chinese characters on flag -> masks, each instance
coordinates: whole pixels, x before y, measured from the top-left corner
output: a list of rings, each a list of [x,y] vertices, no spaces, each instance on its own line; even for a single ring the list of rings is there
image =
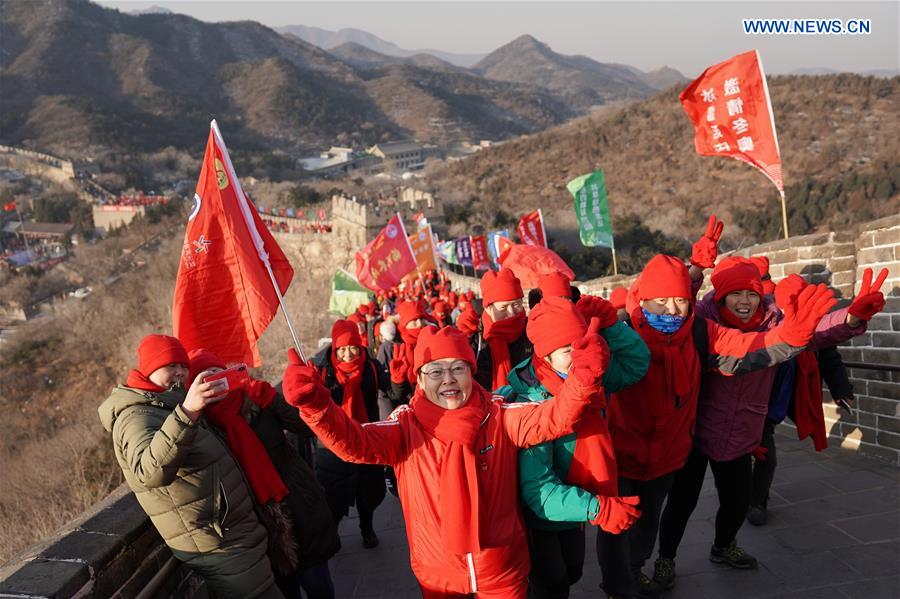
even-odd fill
[[[517,226],[517,233],[522,244],[547,247],[547,240],[542,215],[539,209],[523,216],[520,220]]]
[[[400,215],[396,214],[370,243],[356,253],[356,275],[359,282],[369,289],[374,290],[387,290],[398,284],[405,275],[416,269],[416,261]]]
[[[253,366],[262,365],[256,342],[278,311],[279,300],[266,267],[268,261],[281,294],[286,292],[293,276],[293,269],[240,186],[223,139],[213,120],[197,186],[193,208],[188,219],[173,301],[173,332],[188,350],[203,348],[213,351],[224,363],[245,362]]]
[[[490,264],[488,254],[486,238],[483,234],[476,236],[471,236],[470,239],[472,254],[472,265],[476,271],[490,269]]]
[[[416,261],[418,272],[424,272],[436,269],[435,248],[431,229],[431,225],[427,225],[408,238]]]
[[[782,194],[784,190],[779,149],[770,98],[759,54],[754,49],[708,68],[679,95],[682,105],[695,127],[695,146],[698,154],[727,156],[749,163],[762,171],[775,185]]]
[[[472,260],[470,239],[468,236],[455,239],[456,256],[459,264],[463,266],[472,266]]]

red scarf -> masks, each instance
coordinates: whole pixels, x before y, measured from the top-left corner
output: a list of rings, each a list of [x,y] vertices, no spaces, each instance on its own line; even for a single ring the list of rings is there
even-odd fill
[[[802,440],[812,435],[815,450],[820,451],[828,447],[824,416],[821,380],[818,361],[813,351],[804,351],[796,357],[796,367],[794,401],[794,420],[797,427],[798,438]]]
[[[617,495],[617,470],[614,450],[606,421],[602,413],[606,405],[605,398],[601,393],[599,402],[592,402],[584,417],[575,428],[576,440],[574,454],[566,478],[566,482],[598,495],[611,496]],[[561,392],[564,381],[548,362],[534,355],[532,362],[536,375],[543,386],[555,397]]]
[[[665,388],[653,390],[666,398],[689,397],[699,392],[700,366],[697,351],[694,345],[692,332],[695,315],[692,311],[679,330],[671,334],[663,333],[655,329],[647,323],[640,308],[638,306],[632,313],[631,317],[634,327],[651,351],[651,369],[662,369],[662,376],[658,378]]]
[[[337,382],[343,387],[343,396],[341,407],[346,414],[358,422],[366,424],[369,420],[361,387],[366,357],[362,350],[358,356],[349,362],[340,361],[332,350],[330,358],[335,371]]]
[[[488,343],[491,354],[492,366],[492,389],[498,389],[507,384],[507,376],[512,367],[509,351],[509,344],[521,337],[525,333],[526,317],[524,312],[497,322],[493,321],[486,311],[482,314],[483,336]]]
[[[129,373],[126,382],[126,386],[145,391],[160,393],[168,390],[155,384],[145,375],[136,369],[132,369]]]
[[[403,351],[409,368],[407,372],[407,379],[410,385],[415,387],[417,382],[416,375],[413,366],[415,362],[414,357],[414,352],[422,327],[411,329],[400,329],[400,335],[403,342],[398,351]],[[396,358],[398,349],[395,344],[394,352]]]
[[[738,329],[744,332],[757,331],[762,322],[765,314],[761,303],[749,321],[745,323],[721,302],[718,306],[718,312],[723,323],[729,327]]]
[[[245,396],[243,390],[235,390],[225,400],[204,407],[203,413],[208,419],[224,431],[229,448],[243,470],[260,505],[265,505],[271,500],[280,501],[288,494],[288,490],[273,465],[265,448],[259,438],[241,414]],[[248,395],[255,404],[266,403],[266,399],[271,403],[271,395],[264,385],[251,386]]]
[[[449,551],[458,554],[472,553],[481,550],[480,525],[482,521],[475,449],[478,434],[488,412],[488,400],[484,391],[479,385],[473,384],[472,395],[462,407],[452,410],[445,409],[429,401],[421,389],[416,392],[410,402],[416,420],[430,435],[447,444],[447,448],[439,465],[440,487],[440,509],[439,513],[442,545]]]

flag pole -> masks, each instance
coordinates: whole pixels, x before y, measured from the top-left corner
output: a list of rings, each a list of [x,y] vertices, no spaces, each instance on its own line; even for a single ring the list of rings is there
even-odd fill
[[[788,240],[789,234],[788,227],[788,223],[786,211],[786,203],[784,191],[780,191],[780,195],[782,211],[783,226],[784,234],[784,238]]]
[[[261,261],[265,266],[268,273],[298,354],[304,364],[307,361],[291,318],[288,313],[284,300],[271,267],[268,253],[265,249],[264,244],[258,232],[254,226],[247,199],[234,170],[227,147],[221,134],[216,121],[212,120],[210,125],[215,137],[221,148],[227,172],[234,184],[237,198],[245,224],[257,250],[258,255]]]
[[[614,244],[612,244],[611,247],[612,259],[613,273],[614,275],[618,275],[617,264],[616,256],[616,252]]]
[[[29,257],[29,263],[31,254],[30,248],[24,226],[24,223],[20,212],[18,207],[18,203],[14,203],[15,205],[15,210],[19,220],[20,228],[20,232],[26,248],[26,253]]]

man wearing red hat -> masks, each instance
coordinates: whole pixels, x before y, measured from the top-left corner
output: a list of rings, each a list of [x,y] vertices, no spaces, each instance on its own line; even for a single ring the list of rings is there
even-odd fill
[[[612,533],[627,529],[639,515],[638,497],[618,498],[615,456],[606,421],[606,398],[604,393],[591,407],[573,434],[521,451],[519,462],[520,492],[524,505],[532,567],[529,579],[531,597],[542,599],[568,596],[570,586],[581,578],[585,552],[585,523],[593,523]],[[547,294],[529,315],[526,333],[534,346],[534,354],[512,370],[508,376],[509,384],[498,391],[510,401],[529,402],[552,401],[562,390],[571,370],[573,346],[587,331],[586,317],[597,316],[600,331],[610,350],[609,365],[602,378],[604,392],[611,393],[635,383],[643,377],[649,365],[650,353],[640,336],[617,318],[611,305],[601,298],[582,296],[578,308],[569,300]]]
[[[527,595],[528,553],[518,498],[517,471],[518,450],[570,433],[583,416],[586,407],[603,392],[600,381],[610,356],[603,340],[591,331],[574,344],[572,370],[555,401],[537,404],[510,404],[492,395],[474,380],[475,356],[464,334],[451,326],[439,330],[428,328],[422,332],[416,347],[413,367],[418,387],[409,405],[398,408],[387,421],[359,425],[331,401],[314,368],[302,365],[292,349],[284,379],[286,397],[325,445],[347,460],[393,465],[396,470],[408,537],[411,565],[426,599],[470,595],[482,598],[524,599]]]
[[[699,497],[708,463],[714,475],[720,503],[715,524],[715,539],[709,556],[712,561],[746,569],[757,568],[757,560],[736,544],[736,537],[750,506],[752,478],[752,458],[762,439],[776,368],[771,367],[735,376],[706,371],[698,400],[693,449],[686,463],[675,476],[660,526],[660,557],[656,562],[657,582],[670,588],[675,581],[674,559],[689,518]],[[746,258],[733,256],[721,260],[710,277],[714,288],[696,306],[697,315],[728,329],[746,332],[764,332],[772,330],[783,321],[784,315],[777,304],[778,294],[795,293],[807,285],[797,274],[787,278],[775,292],[776,296],[765,295],[757,264]],[[821,383],[814,351],[822,347],[831,347],[864,332],[866,328],[865,320],[852,316],[856,306],[884,302],[878,289],[857,296],[851,306],[828,314],[820,320],[805,351],[795,358],[800,370],[816,369],[805,397],[815,396],[814,407],[822,414]],[[814,437],[818,450],[827,446],[823,414]]]
[[[523,299],[524,295],[520,282],[509,268],[498,272],[488,271],[481,280],[481,287],[484,310],[481,319],[482,330],[480,336],[473,336],[472,343],[476,351],[477,367],[476,377],[480,385],[488,389],[497,389],[506,384],[506,377],[512,367],[531,355],[532,347],[525,334],[526,317]]]
[[[356,421],[362,423],[379,421],[378,391],[388,392],[389,378],[383,366],[369,356],[362,346],[360,337],[353,323],[345,320],[337,320],[332,327],[332,343],[317,365],[321,371],[323,384],[329,391],[334,402]],[[315,459],[317,477],[326,489],[329,504],[336,523],[349,514],[349,506],[356,505],[359,516],[359,526],[365,549],[378,547],[379,541],[373,526],[374,511],[383,501],[386,492],[384,469],[378,466],[356,464],[345,462],[319,443]]]
[[[201,416],[206,408],[228,397],[226,381],[203,382],[209,371],[200,372],[185,393],[185,385],[189,372],[189,356],[177,338],[161,335],[148,335],[138,346],[138,367],[130,372],[125,385],[118,385],[98,409],[101,423],[112,436],[116,457],[130,488],[175,557],[202,577],[210,590],[221,596],[282,598],[274,579],[267,551],[267,535],[255,512],[252,497],[240,467],[226,445],[208,427]],[[223,495],[228,498],[228,511],[224,509]]]
[[[597,548],[607,594],[616,597],[660,597],[664,589],[641,571],[655,544],[661,508],[676,473],[685,463],[689,454],[702,372],[711,369],[727,374],[737,374],[768,367],[799,354],[808,343],[820,319],[836,302],[831,291],[823,286],[811,286],[791,295],[782,325],[767,332],[744,332],[719,325],[695,315],[691,280],[686,266],[677,258],[659,254],[651,259],[630,289],[627,304],[632,325],[650,349],[652,357],[650,369],[642,381],[615,394],[610,404],[610,428],[614,441],[619,479],[619,495],[640,495],[643,518],[622,536],[598,532]]]

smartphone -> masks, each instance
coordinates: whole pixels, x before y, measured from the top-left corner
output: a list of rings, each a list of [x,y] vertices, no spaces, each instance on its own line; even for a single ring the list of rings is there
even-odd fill
[[[211,374],[203,379],[206,383],[224,379],[227,385],[226,390],[230,390],[247,387],[249,383],[249,377],[248,368],[246,364],[241,363],[224,370]]]

